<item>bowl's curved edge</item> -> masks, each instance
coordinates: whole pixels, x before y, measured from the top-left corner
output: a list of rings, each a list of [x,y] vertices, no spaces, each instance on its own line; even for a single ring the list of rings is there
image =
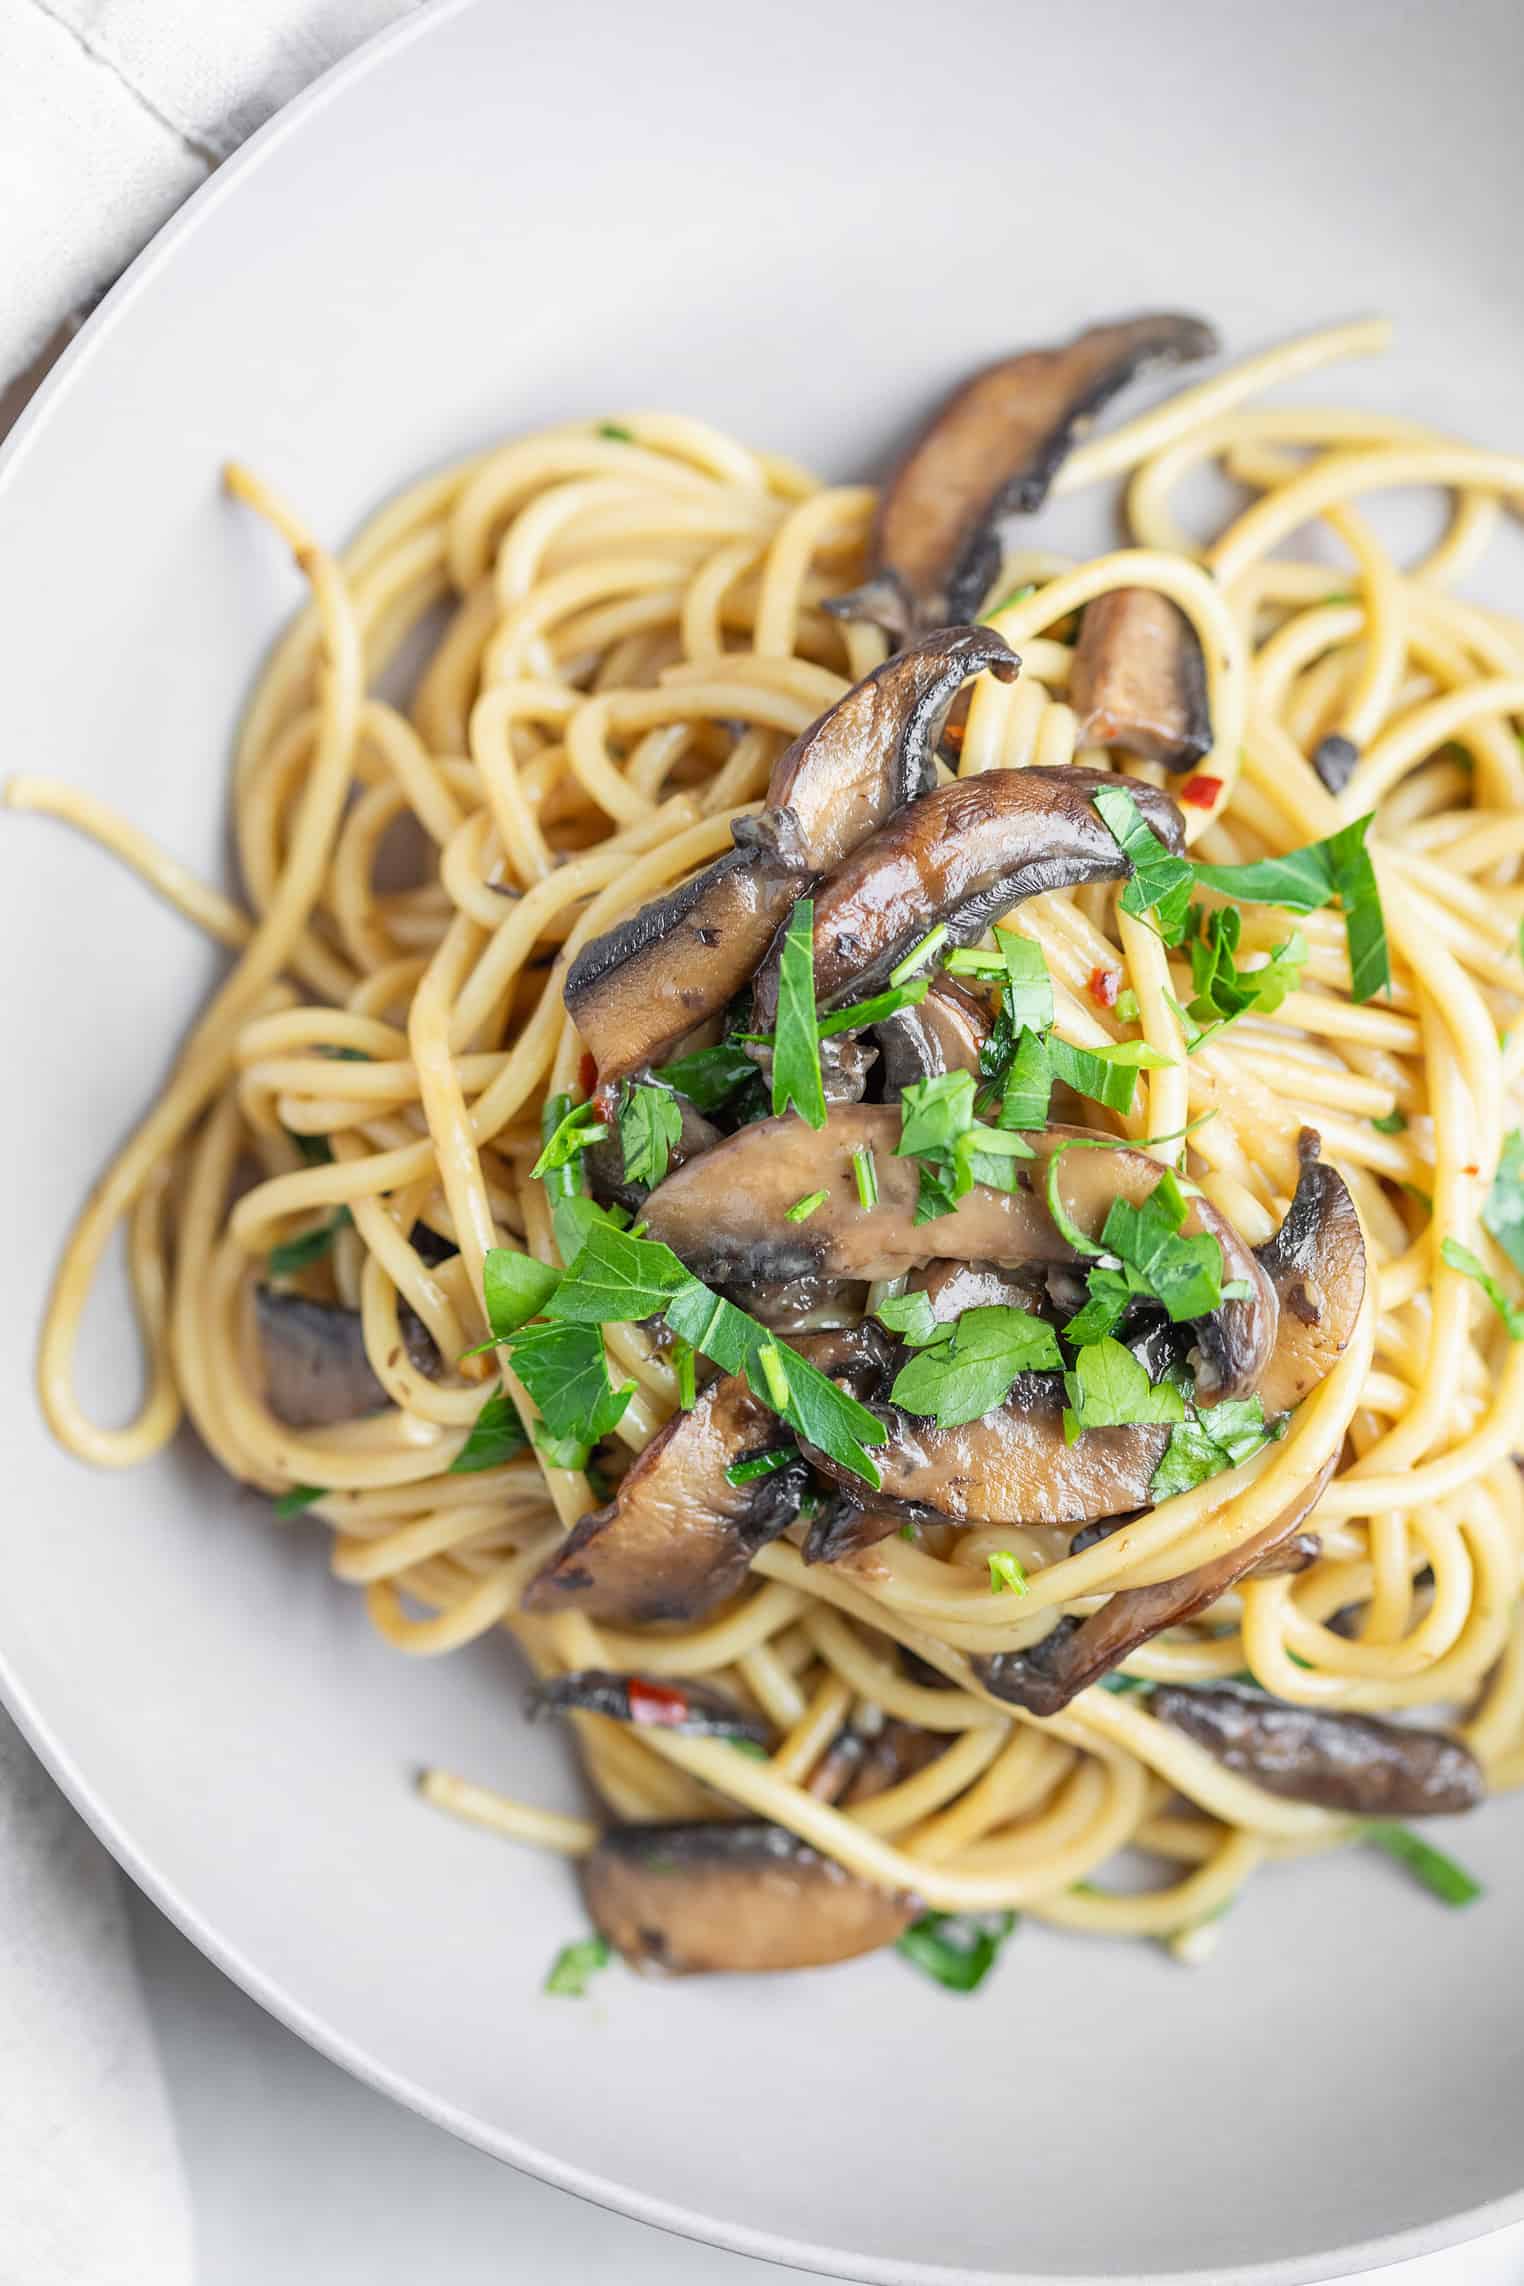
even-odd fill
[[[0,1701],[69,1802],[129,1877],[189,1941],[274,2018],[351,2075],[488,2155],[602,2208],[686,2238],[802,2272],[861,2281],[864,2286],[1119,2286],[1114,2276],[979,2271],[863,2257],[682,2208],[576,2166],[455,2109],[392,2069],[312,2011],[221,1937],[141,1853],[64,1749],[0,1652]],[[85,364],[104,348],[118,317],[224,198],[271,156],[296,128],[440,25],[483,4],[483,0],[424,0],[425,4],[350,53],[271,118],[182,205],[104,296],[0,445],[0,498],[12,473]],[[1523,2186],[1515,2194],[1401,2233],[1330,2250],[1324,2254],[1208,2271],[1151,2273],[1136,2286],[1315,2286],[1463,2245],[1524,2220]]]

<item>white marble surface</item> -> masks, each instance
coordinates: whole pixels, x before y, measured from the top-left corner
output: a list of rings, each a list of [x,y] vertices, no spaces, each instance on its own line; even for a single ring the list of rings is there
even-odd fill
[[[189,2175],[198,2243],[197,2286],[267,2286],[277,2278],[320,2286],[585,2286],[590,2278],[613,2278],[622,2286],[761,2286],[784,2275],[772,2266],[679,2240],[587,2204],[502,2166],[351,2079],[258,2009],[134,1892],[134,1933]],[[1382,2271],[1379,2286],[1520,2286],[1524,2279],[1523,2230],[1503,2233],[1471,2248]]]

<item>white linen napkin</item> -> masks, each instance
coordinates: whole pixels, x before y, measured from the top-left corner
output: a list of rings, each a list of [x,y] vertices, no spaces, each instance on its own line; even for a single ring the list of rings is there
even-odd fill
[[[94,300],[190,191],[262,121],[348,50],[417,4],[417,0],[0,0],[0,348],[0,386],[31,364],[60,325]]]

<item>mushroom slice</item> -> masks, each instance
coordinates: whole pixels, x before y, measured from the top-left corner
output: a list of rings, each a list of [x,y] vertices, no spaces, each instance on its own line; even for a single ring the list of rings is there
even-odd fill
[[[1170,599],[1151,589],[1133,587],[1111,591],[1086,606],[1073,659],[1068,697],[1078,719],[1078,743],[1118,747],[1178,772],[1193,768],[1210,750],[1213,742],[1201,645],[1187,617]]]
[[[964,627],[939,630],[869,675],[800,735],[773,766],[766,808],[733,828],[737,847],[670,894],[643,907],[577,953],[565,978],[565,1005],[597,1064],[604,1087],[651,1062],[723,1009],[755,971],[780,923],[814,876],[833,866],[932,778],[933,747],[942,715],[965,680],[985,669],[1008,681],[1019,670],[1017,658],[993,629]]]
[[[777,1416],[752,1395],[743,1376],[732,1374],[709,1384],[689,1410],[676,1414],[635,1459],[611,1502],[581,1518],[528,1584],[521,1599],[524,1611],[546,1615],[574,1609],[595,1620],[619,1624],[695,1619],[739,1590],[753,1556],[793,1520],[809,1480],[806,1463],[798,1458],[736,1484],[727,1472],[739,1463],[792,1449],[792,1438]],[[871,1326],[803,1337],[796,1346],[817,1366],[858,1389],[870,1388],[881,1366],[885,1347]]]
[[[581,1880],[588,1909],[600,1933],[638,1970],[673,1973],[786,1971],[842,1961],[893,1943],[915,1917],[915,1902],[862,1881],[782,1827],[759,1821],[627,1825],[610,1830],[582,1863]]]
[[[974,617],[999,569],[1001,520],[1038,509],[1067,453],[1113,396],[1151,366],[1180,364],[1214,354],[1219,344],[1210,327],[1193,317],[1161,312],[1094,326],[1061,347],[1026,351],[979,371],[945,401],[896,466],[881,495],[873,533],[870,576],[861,588],[826,605],[839,616],[874,620],[898,641],[926,626]]]
[[[261,1285],[254,1291],[254,1313],[264,1371],[266,1402],[276,1418],[293,1428],[323,1427],[386,1410],[391,1400],[369,1363],[360,1311]],[[404,1304],[398,1316],[409,1360],[417,1370],[432,1377],[440,1371],[439,1353],[421,1320]]]
[[[1279,1328],[1274,1350],[1259,1388],[1266,1415],[1289,1411],[1328,1375],[1352,1336],[1364,1298],[1367,1273],[1365,1248],[1357,1210],[1341,1175],[1320,1159],[1320,1137],[1308,1128],[1299,1136],[1300,1176],[1288,1211],[1276,1235],[1256,1251],[1258,1261],[1273,1284],[1279,1303]]]
[[[1357,1714],[1329,1712],[1284,1702],[1265,1694],[1229,1686],[1196,1687],[1160,1686],[1151,1695],[1152,1712],[1196,1742],[1228,1769],[1275,1795],[1363,1817],[1386,1818],[1446,1814],[1475,1807],[1485,1795],[1483,1771],[1467,1747],[1452,1736]]]
[[[540,1681],[529,1694],[528,1709],[532,1719],[545,1711],[594,1713],[632,1726],[667,1728],[689,1735],[769,1745],[772,1733],[768,1724],[713,1687],[699,1682],[668,1680],[587,1668]]]
[[[1011,1192],[976,1185],[949,1214],[917,1224],[918,1162],[895,1155],[902,1128],[898,1106],[859,1104],[834,1108],[819,1133],[792,1116],[754,1122],[667,1178],[645,1202],[649,1235],[668,1244],[695,1274],[713,1284],[810,1276],[878,1281],[908,1274],[937,1259],[1057,1266],[1079,1259],[1055,1226],[1044,1199],[1044,1160],[1062,1145],[1085,1139],[1089,1131],[1059,1125],[1030,1137],[1035,1159]],[[1199,1394],[1212,1402],[1252,1391],[1267,1366],[1276,1337],[1277,1307],[1271,1280],[1230,1223],[1200,1194],[1190,1197],[1183,1234],[1212,1233],[1222,1247],[1224,1281],[1249,1289],[1196,1325]],[[1140,1150],[1122,1147],[1070,1152],[1059,1177],[1066,1211],[1086,1237],[1096,1242],[1114,1198],[1141,1205],[1160,1180],[1160,1163]],[[857,1192],[852,1153],[872,1148],[878,1183],[878,1204],[865,1210]],[[789,1222],[788,1208],[821,1187],[826,1199],[804,1222]]]
[[[822,1010],[879,990],[893,968],[939,924],[954,944],[969,944],[1012,908],[1036,894],[1128,877],[1132,863],[1094,808],[1092,795],[1117,781],[1111,773],[1071,766],[989,771],[939,787],[899,811],[831,872],[814,894],[813,953],[817,1001]],[[1139,781],[1128,788],[1148,824],[1172,852],[1183,848],[1183,820],[1169,796]],[[776,1008],[777,948],[756,984],[758,1030],[771,1029]]]
[[[886,1101],[897,1099],[905,1086],[963,1069],[978,1077],[981,1069],[981,1053],[989,1031],[989,1017],[983,1004],[951,977],[938,976],[918,1005],[907,1006],[875,1027],[883,1064],[883,1093]]]
[[[1072,1525],[1137,1509],[1149,1502],[1149,1484],[1170,1439],[1168,1425],[1091,1428],[1070,1445],[1063,1436],[1063,1378],[1050,1372],[1020,1375],[1005,1403],[978,1420],[947,1429],[891,1405],[873,1408],[888,1431],[888,1443],[873,1450],[881,1484],[864,1511],[874,1519],[948,1521],[960,1524]],[[887,1536],[885,1529],[851,1535],[844,1519],[832,1518],[829,1528],[806,1544],[806,1560],[830,1560]],[[850,1490],[852,1480],[829,1456],[806,1447],[814,1466]]]
[[[1062,1618],[1048,1636],[1024,1651],[976,1656],[972,1662],[979,1680],[995,1695],[1044,1718],[1061,1711],[1078,1692],[1095,1682],[1153,1636],[1199,1616],[1241,1580],[1260,1569],[1295,1534],[1334,1473],[1332,1456],[1317,1476],[1280,1515],[1240,1547],[1171,1581],[1115,1592],[1101,1608],[1085,1619]]]

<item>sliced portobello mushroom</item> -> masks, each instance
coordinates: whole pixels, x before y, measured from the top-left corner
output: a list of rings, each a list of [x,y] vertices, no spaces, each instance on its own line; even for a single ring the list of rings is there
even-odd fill
[[[1094,600],[1084,611],[1070,675],[1069,701],[1078,719],[1079,743],[1117,747],[1178,772],[1192,769],[1210,752],[1213,741],[1201,645],[1188,618],[1168,597],[1148,588],[1118,588]]]
[[[1219,343],[1211,329],[1197,318],[1162,312],[1095,326],[1060,347],[1028,350],[979,371],[947,399],[904,454],[882,492],[872,535],[870,576],[859,589],[826,605],[840,617],[872,619],[900,642],[923,627],[974,617],[1000,568],[1002,521],[1039,509],[1065,457],[1113,396],[1148,368],[1195,360],[1215,353]]]
[[[893,1943],[916,1915],[916,1902],[863,1882],[783,1828],[759,1821],[619,1826],[607,1833],[582,1863],[581,1880],[586,1905],[599,1932],[638,1970],[672,1974],[787,1971],[842,1961]]]
[[[919,1004],[907,1007],[874,1027],[882,1060],[883,1097],[886,1101],[897,1100],[905,1086],[952,1072],[967,1071],[978,1078],[981,1066],[981,1053],[991,1025],[984,1003],[950,977],[938,975]]]
[[[1059,1267],[1079,1259],[1055,1226],[1043,1196],[1044,1160],[1062,1145],[1089,1132],[1059,1125],[1031,1137],[1035,1157],[1009,1193],[978,1184],[949,1214],[917,1225],[917,1161],[894,1156],[902,1128],[897,1105],[861,1105],[836,1107],[819,1133],[790,1115],[752,1123],[666,1179],[645,1202],[649,1235],[671,1246],[697,1276],[720,1285],[751,1277],[889,1279],[921,1269],[935,1259]],[[1249,1292],[1197,1323],[1199,1394],[1211,1401],[1252,1391],[1265,1369],[1276,1340],[1277,1306],[1270,1279],[1230,1223],[1200,1194],[1189,1198],[1184,1234],[1213,1233],[1223,1250],[1225,1283],[1243,1282]],[[1114,1198],[1141,1205],[1160,1180],[1160,1164],[1142,1151],[1125,1147],[1070,1152],[1059,1177],[1066,1210],[1086,1237],[1096,1241]],[[878,1204],[864,1210],[858,1195],[852,1155],[859,1147],[873,1150],[878,1186]],[[827,1198],[803,1223],[789,1222],[788,1208],[821,1187]]]
[[[822,1800],[852,1807],[873,1798],[918,1773],[947,1748],[947,1736],[897,1718],[889,1718],[874,1734],[850,1724],[839,1731],[807,1780],[807,1790]]]
[[[539,1681],[528,1695],[527,1708],[532,1719],[544,1712],[589,1712],[633,1726],[667,1728],[692,1736],[748,1741],[765,1747],[771,1743],[771,1726],[713,1687],[697,1681],[664,1679],[586,1668]]]
[[[254,1315],[263,1367],[266,1402],[276,1418],[293,1428],[322,1427],[386,1410],[391,1400],[369,1363],[360,1311],[261,1285],[254,1292]],[[442,1370],[438,1351],[422,1322],[405,1303],[399,1310],[399,1324],[408,1358],[416,1370],[433,1378]]]
[[[1333,1474],[1333,1457],[1288,1509],[1242,1546],[1177,1578],[1141,1588],[1119,1590],[1098,1610],[1086,1618],[1064,1617],[1045,1638],[1024,1651],[975,1656],[972,1663],[979,1680],[995,1695],[1043,1718],[1058,1713],[1081,1691],[1117,1666],[1143,1643],[1165,1630],[1196,1618],[1244,1578],[1258,1571],[1298,1530]]]
[[[1278,1299],[1279,1329],[1274,1350],[1259,1388],[1266,1415],[1289,1411],[1327,1377],[1353,1335],[1364,1298],[1367,1273],[1366,1254],[1358,1213],[1343,1178],[1320,1158],[1321,1141],[1315,1131],[1305,1128],[1299,1138],[1300,1174],[1290,1207],[1276,1235],[1256,1251],[1259,1264],[1272,1283]]]
[[[1334,733],[1323,737],[1313,751],[1311,758],[1313,770],[1326,791],[1336,796],[1344,791],[1360,759],[1359,750],[1355,743],[1343,734]]]
[[[1150,1696],[1151,1712],[1195,1741],[1225,1767],[1272,1794],[1363,1817],[1398,1818],[1452,1813],[1475,1807],[1485,1796],[1485,1780],[1478,1762],[1465,1745],[1451,1736],[1359,1714],[1332,1712],[1287,1703],[1260,1692],[1225,1685],[1208,1687],[1158,1686]]]
[[[1132,863],[1092,805],[1094,793],[1117,782],[1111,773],[1072,766],[992,771],[946,784],[912,802],[865,840],[820,883],[814,898],[813,954],[817,1001],[823,1011],[881,989],[892,969],[939,924],[954,944],[970,944],[998,919],[1026,899],[1046,892],[1128,877]],[[1172,852],[1183,848],[1184,824],[1171,798],[1156,788],[1131,780],[1127,787],[1149,825]],[[772,1030],[776,1011],[779,946],[756,979],[757,1029]]]
[[[932,755],[941,717],[965,679],[987,669],[1006,681],[1019,671],[1016,657],[992,629],[940,629],[860,682],[795,740],[774,766],[765,810],[735,826],[736,848],[663,898],[655,900],[582,949],[567,971],[565,1006],[598,1066],[602,1089],[657,1059],[725,1007],[752,975],[782,921],[816,874],[831,868],[898,807],[932,781]]]
[[[522,1596],[522,1609],[543,1616],[570,1609],[614,1625],[693,1620],[738,1591],[754,1555],[791,1523],[810,1480],[807,1465],[799,1458],[736,1485],[726,1472],[740,1463],[791,1450],[793,1438],[777,1416],[753,1397],[742,1375],[719,1378],[700,1393],[693,1408],[676,1414],[636,1458],[610,1502],[583,1517],[530,1581]],[[796,1346],[821,1369],[860,1389],[872,1386],[886,1351],[874,1327],[859,1328],[803,1337]]]

